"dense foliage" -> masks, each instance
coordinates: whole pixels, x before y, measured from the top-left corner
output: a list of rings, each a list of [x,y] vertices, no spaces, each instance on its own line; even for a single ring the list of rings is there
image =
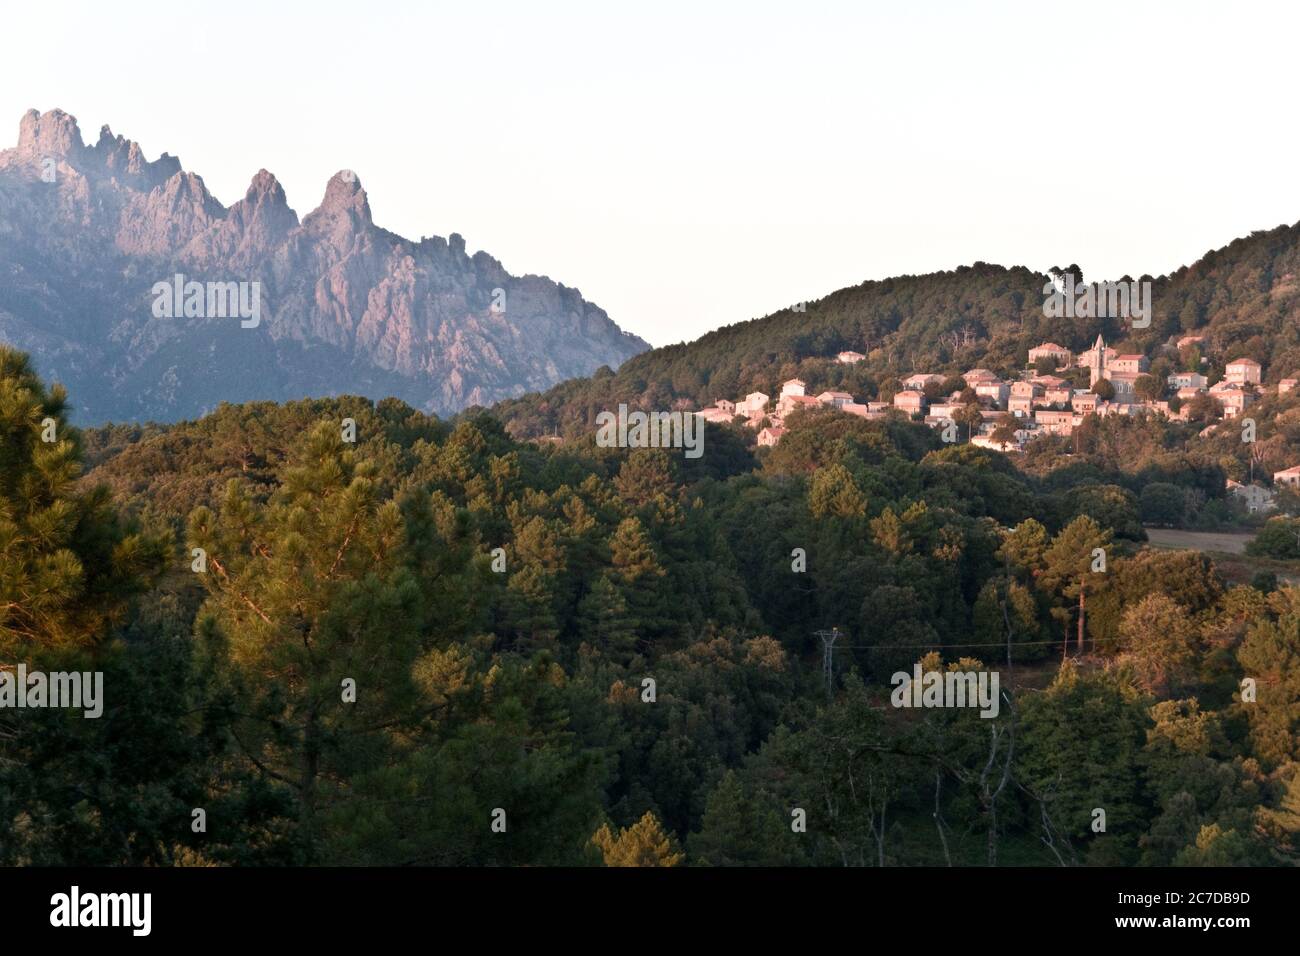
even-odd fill
[[[709,428],[699,461],[665,450],[598,449],[592,441],[522,443],[486,414],[444,424],[400,403],[353,398],[223,407],[198,422],[74,432],[61,422],[62,395],[46,392],[18,355],[4,352],[0,391],[0,578],[5,664],[102,670],[107,704],[98,720],[63,710],[0,710],[0,863],[778,865],[1294,863],[1300,845],[1300,591],[1230,587],[1204,556],[1142,548],[1143,494],[1112,473],[1038,474],[971,446],[946,446],[925,426],[823,413],[796,417],[783,443],[757,457],[728,429]],[[972,709],[891,707],[891,676],[920,662],[925,670],[997,670],[1004,698],[995,718]],[[1163,478],[1189,492],[1216,480],[1170,459]],[[40,441],[44,418],[57,419],[60,445]],[[828,675],[819,631],[836,633]],[[74,482],[81,454],[94,468]]]

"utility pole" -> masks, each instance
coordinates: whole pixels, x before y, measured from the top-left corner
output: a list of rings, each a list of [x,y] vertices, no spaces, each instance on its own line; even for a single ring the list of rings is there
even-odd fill
[[[1006,655],[1008,672],[1012,669],[1012,658],[1011,647],[1013,630],[1010,619],[1007,604],[1012,581],[1009,560],[1009,553],[1004,549],[1004,572],[1001,601],[1004,622],[1006,629]]]
[[[838,627],[834,627],[830,630],[824,629],[813,632],[822,640],[824,648],[823,669],[827,699],[829,703],[832,699],[832,682],[833,648],[840,635]]]

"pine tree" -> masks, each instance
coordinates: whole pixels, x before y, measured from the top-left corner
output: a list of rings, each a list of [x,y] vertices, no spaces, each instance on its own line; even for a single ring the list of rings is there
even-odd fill
[[[290,788],[295,800],[301,840],[310,859],[320,833],[316,814],[342,796],[347,776],[376,765],[390,747],[391,733],[416,724],[421,701],[411,681],[412,666],[421,648],[421,626],[429,618],[428,593],[409,557],[422,549],[408,541],[408,527],[396,502],[379,498],[370,465],[345,448],[337,423],[322,422],[310,435],[270,501],[263,506],[248,497],[238,481],[232,481],[217,514],[199,507],[190,519],[190,546],[206,550],[208,571],[202,576],[210,594],[196,627],[203,644],[232,669],[235,709],[243,715],[233,733],[248,762],[266,778]]]
[[[1237,654],[1244,675],[1256,681],[1257,695],[1255,702],[1238,705],[1249,721],[1251,743],[1254,754],[1270,767],[1300,759],[1300,612],[1288,608],[1275,622],[1266,618],[1252,624]],[[1300,589],[1285,589],[1279,593],[1279,603],[1300,599]]]
[[[709,796],[700,831],[687,838],[692,864],[716,866],[789,866],[803,862],[793,831],[772,806],[747,794],[739,775],[729,769]]]
[[[134,532],[124,528],[111,507],[108,491],[102,486],[83,492],[76,487],[81,471],[79,434],[66,423],[66,395],[59,385],[46,391],[24,354],[0,346],[0,663],[39,651],[93,647],[104,640],[111,625],[121,620],[132,597],[141,593],[161,571],[166,559],[166,540]]]
[[[617,587],[605,573],[596,579],[589,593],[582,601],[578,610],[579,634],[584,641],[601,650],[624,665],[635,651],[636,635],[626,604]]]
[[[664,830],[652,811],[647,811],[641,819],[630,828],[622,829],[616,834],[606,822],[592,837],[591,841],[601,852],[605,867],[670,867],[680,865],[685,858],[671,833]]]
[[[860,518],[866,515],[867,498],[857,486],[851,473],[844,465],[836,463],[817,470],[812,477],[808,495],[809,508],[813,518],[826,519]]]
[[[1041,587],[1050,592],[1059,592],[1068,599],[1078,598],[1077,648],[1081,654],[1084,644],[1086,596],[1095,576],[1101,576],[1093,570],[1095,559],[1094,551],[1099,548],[1104,549],[1110,544],[1111,532],[1101,528],[1089,517],[1084,515],[1075,519],[1056,536],[1044,554],[1045,567],[1038,580]]]
[[[644,527],[639,519],[631,517],[621,521],[610,541],[611,580],[616,584],[628,611],[627,623],[643,641],[648,639],[672,626],[674,614],[667,595],[661,592],[660,583],[667,574]]]

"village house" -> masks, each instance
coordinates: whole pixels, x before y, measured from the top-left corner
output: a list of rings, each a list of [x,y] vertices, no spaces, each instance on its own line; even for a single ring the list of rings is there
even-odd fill
[[[714,406],[719,409],[726,411],[734,415],[736,412],[736,404],[726,399],[720,399],[715,401]]]
[[[1226,381],[1244,384],[1260,384],[1262,376],[1262,370],[1259,363],[1249,358],[1238,358],[1227,364],[1225,377]]]
[[[1274,473],[1272,477],[1275,485],[1287,487],[1294,489],[1300,490],[1300,464],[1281,471]]]
[[[1069,403],[1073,411],[1079,415],[1094,413],[1097,408],[1099,399],[1096,394],[1086,390],[1078,390],[1071,395]]]
[[[972,386],[976,394],[983,398],[988,398],[1000,407],[1005,405],[1009,397],[1010,391],[1008,384],[1000,379],[978,381]]]
[[[926,399],[924,393],[916,390],[902,390],[895,394],[893,401],[894,406],[911,415],[922,413],[926,405]]]
[[[735,417],[734,413],[719,407],[710,407],[694,413],[705,421],[717,424],[727,424],[733,421]]]
[[[968,387],[975,388],[980,382],[1000,382],[1001,380],[996,374],[987,369],[981,368],[976,368],[965,373],[961,376],[966,382]]]
[[[1180,350],[1195,345],[1199,345],[1205,341],[1205,336],[1197,335],[1188,335],[1180,338],[1177,342],[1176,347]]]
[[[1007,408],[1009,412],[1017,417],[1028,417],[1032,415],[1035,401],[1033,397],[1018,397],[1012,394],[1007,403]]]
[[[837,357],[837,361],[842,364],[855,364],[864,360],[866,356],[861,353],[854,351],[843,351],[838,353]]]
[[[1114,373],[1120,373],[1131,374],[1135,376],[1145,373],[1149,370],[1150,364],[1146,356],[1138,354],[1124,354],[1116,356],[1107,362],[1107,367]]]
[[[1076,391],[1064,383],[1063,385],[1050,387],[1045,389],[1042,404],[1051,405],[1070,405]]]
[[[743,400],[737,404],[737,413],[753,420],[764,416],[769,396],[761,392],[751,392]]]
[[[931,383],[940,384],[946,379],[943,375],[932,373],[918,373],[907,377],[902,380],[902,384],[905,389],[911,389],[922,390]]]
[[[777,412],[782,415],[788,415],[797,409],[805,409],[818,407],[819,403],[814,397],[799,395],[783,395],[777,402]]]
[[[757,436],[757,445],[764,447],[771,447],[777,444],[786,431],[784,427],[771,426],[761,429]]]
[[[1208,386],[1208,380],[1205,375],[1194,372],[1177,372],[1167,376],[1167,383],[1171,386],[1179,389],[1188,388],[1203,390]]]
[[[794,396],[805,396],[806,384],[802,379],[795,378],[782,383],[781,391],[779,397]]]
[[[1279,395],[1288,393],[1296,389],[1297,385],[1300,384],[1300,379],[1292,378],[1283,378],[1278,385],[1278,391]]]
[[[1256,484],[1243,484],[1229,478],[1226,483],[1227,490],[1230,496],[1243,503],[1249,513],[1260,513],[1275,510],[1276,506],[1276,494],[1272,490]]]
[[[835,391],[827,390],[816,396],[816,401],[824,406],[837,407],[853,402],[852,396],[849,393],[841,391]]]
[[[1059,369],[1070,369],[1073,359],[1073,353],[1068,349],[1051,342],[1047,342],[1028,350],[1028,364],[1033,367],[1039,359],[1049,358],[1055,360]]]
[[[945,420],[953,419],[957,412],[964,407],[964,404],[959,402],[944,402],[934,404],[929,407],[929,411],[930,417],[934,417]]]
[[[1226,380],[1217,384],[1209,390],[1209,394],[1219,401],[1223,408],[1224,417],[1229,419],[1238,417],[1248,407],[1254,403],[1255,396],[1241,387],[1241,383]]]
[[[1049,434],[1069,436],[1082,420],[1082,416],[1077,415],[1072,411],[1057,411],[1045,409],[1038,409],[1035,414],[1035,420],[1039,427]]]
[[[878,419],[884,417],[884,411],[872,411],[868,405],[859,403],[848,403],[840,406],[840,410],[846,413],[867,419]]]
[[[1035,376],[1029,380],[1045,389],[1057,388],[1068,385],[1068,380],[1059,376],[1051,375],[1043,375],[1041,376]]]

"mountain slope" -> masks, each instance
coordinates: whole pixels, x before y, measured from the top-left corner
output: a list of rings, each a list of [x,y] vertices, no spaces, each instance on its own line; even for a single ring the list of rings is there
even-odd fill
[[[443,414],[549,386],[604,365],[615,366],[648,346],[570,288],[533,274],[515,278],[484,251],[470,256],[460,235],[413,242],[376,226],[359,179],[347,170],[332,177],[320,206],[300,221],[274,176],[263,169],[254,177],[244,198],[226,208],[173,156],[146,161],[139,146],[103,128],[95,145],[85,144],[73,116],[58,110],[24,115],[16,148],[0,151],[0,339],[32,354],[43,376],[75,386],[78,420],[173,419],[200,415],[221,401],[278,400],[349,393],[398,397],[421,409]],[[203,283],[258,283],[259,322],[217,316],[156,317],[154,285],[178,275]]]

